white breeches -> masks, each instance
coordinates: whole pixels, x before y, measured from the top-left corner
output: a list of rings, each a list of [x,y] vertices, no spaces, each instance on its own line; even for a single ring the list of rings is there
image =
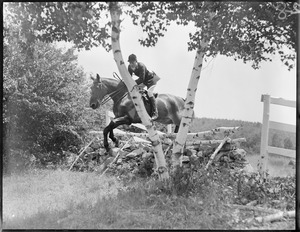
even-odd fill
[[[153,97],[153,93],[154,89],[156,86],[157,85],[153,85],[147,90],[148,92],[149,97]]]

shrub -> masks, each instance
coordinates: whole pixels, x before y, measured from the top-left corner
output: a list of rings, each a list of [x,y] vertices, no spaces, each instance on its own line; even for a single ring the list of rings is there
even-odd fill
[[[56,154],[66,150],[76,151],[81,145],[82,133],[88,123],[87,119],[83,120],[85,116],[85,106],[88,101],[88,96],[84,81],[85,76],[81,68],[77,67],[77,57],[73,48],[66,50],[57,48],[52,44],[48,44],[40,42],[36,42],[25,45],[31,48],[32,54],[30,55],[21,49],[23,42],[17,37],[13,40],[9,36],[5,38],[3,81],[3,123],[4,161],[8,160],[10,155],[15,156],[12,150],[19,150],[28,151],[32,154],[41,159],[42,164],[44,159],[43,154],[46,156],[53,154],[53,159],[57,158]]]

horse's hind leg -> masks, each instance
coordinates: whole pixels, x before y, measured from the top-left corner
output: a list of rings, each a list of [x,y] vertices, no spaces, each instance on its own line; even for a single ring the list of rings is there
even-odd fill
[[[112,141],[116,144],[117,147],[118,145],[118,139],[114,137],[113,130],[116,127],[115,124],[114,120],[112,120],[107,127],[106,126],[103,132],[104,142],[104,147],[109,154],[111,150],[110,146],[109,148],[108,138],[108,134],[109,134],[109,138],[113,140]]]
[[[110,128],[109,134],[109,138],[114,142],[116,147],[120,146],[119,145],[119,140],[114,136],[113,129],[116,128],[114,120],[112,121],[111,122],[112,126]]]
[[[122,117],[116,118],[111,121],[110,125],[113,125],[110,128],[109,134],[109,138],[114,142],[116,147],[120,146],[119,145],[119,140],[114,136],[113,129],[121,125],[127,124],[131,124],[131,120],[128,116],[124,116]]]

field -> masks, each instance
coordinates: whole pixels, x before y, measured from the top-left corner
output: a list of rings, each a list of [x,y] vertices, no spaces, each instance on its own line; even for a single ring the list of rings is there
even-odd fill
[[[3,212],[4,228],[20,228],[33,229],[39,228],[56,229],[60,228],[75,229],[83,228],[87,229],[114,228],[184,228],[188,227],[201,228],[204,226],[207,228],[214,227],[222,228],[221,224],[218,226],[214,221],[218,216],[204,222],[197,221],[195,217],[199,214],[209,214],[211,210],[205,213],[203,209],[197,213],[205,202],[196,202],[200,199],[189,199],[181,198],[176,199],[177,203],[173,205],[171,197],[163,196],[157,199],[155,195],[149,195],[145,194],[145,189],[141,188],[132,188],[132,190],[122,191],[122,188],[114,178],[109,178],[105,177],[101,180],[96,174],[90,173],[75,173],[63,171],[37,171],[35,174],[19,175],[8,177],[4,179]],[[218,205],[205,207],[218,208]],[[225,212],[221,217],[226,217]],[[199,203],[198,207],[195,202]]]
[[[109,178],[101,179],[94,173],[86,173],[80,172],[76,173],[58,170],[37,170],[22,175],[16,174],[8,177],[4,177],[3,186],[3,215],[4,227],[13,228],[77,228],[82,226],[82,228],[89,228],[89,224],[85,224],[86,219],[84,217],[89,215],[79,213],[77,212],[87,210],[94,207],[104,197],[109,197],[113,199],[116,195],[120,186],[115,178]]]
[[[232,203],[232,193],[224,194],[229,189],[224,189],[218,182],[214,183],[211,179],[203,179],[203,185],[197,191],[187,196],[178,196],[161,192],[154,181],[150,179],[139,179],[128,184],[120,181],[114,177],[102,176],[96,173],[80,172],[69,172],[65,170],[33,170],[26,173],[13,174],[9,176],[4,176],[3,183],[3,229],[10,229],[139,229],[259,229],[295,229],[295,224],[293,218],[282,222],[258,224],[254,223],[246,223],[246,219],[253,216],[253,212],[242,211],[228,207],[228,203]],[[278,158],[270,162],[269,165],[272,175],[278,174],[282,175],[291,174],[296,171],[290,167],[287,160]],[[257,156],[252,156],[248,158],[254,167]]]

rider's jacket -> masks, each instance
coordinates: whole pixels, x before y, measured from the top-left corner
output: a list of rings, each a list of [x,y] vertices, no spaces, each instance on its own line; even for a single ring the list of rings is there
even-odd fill
[[[148,88],[155,83],[153,83],[153,76],[154,76],[153,72],[148,71],[148,70],[144,64],[140,62],[137,62],[138,64],[136,68],[136,69],[133,70],[130,66],[129,64],[128,66],[128,70],[131,76],[134,72],[135,75],[139,77],[136,81],[136,82],[138,85],[142,83],[146,85]]]

